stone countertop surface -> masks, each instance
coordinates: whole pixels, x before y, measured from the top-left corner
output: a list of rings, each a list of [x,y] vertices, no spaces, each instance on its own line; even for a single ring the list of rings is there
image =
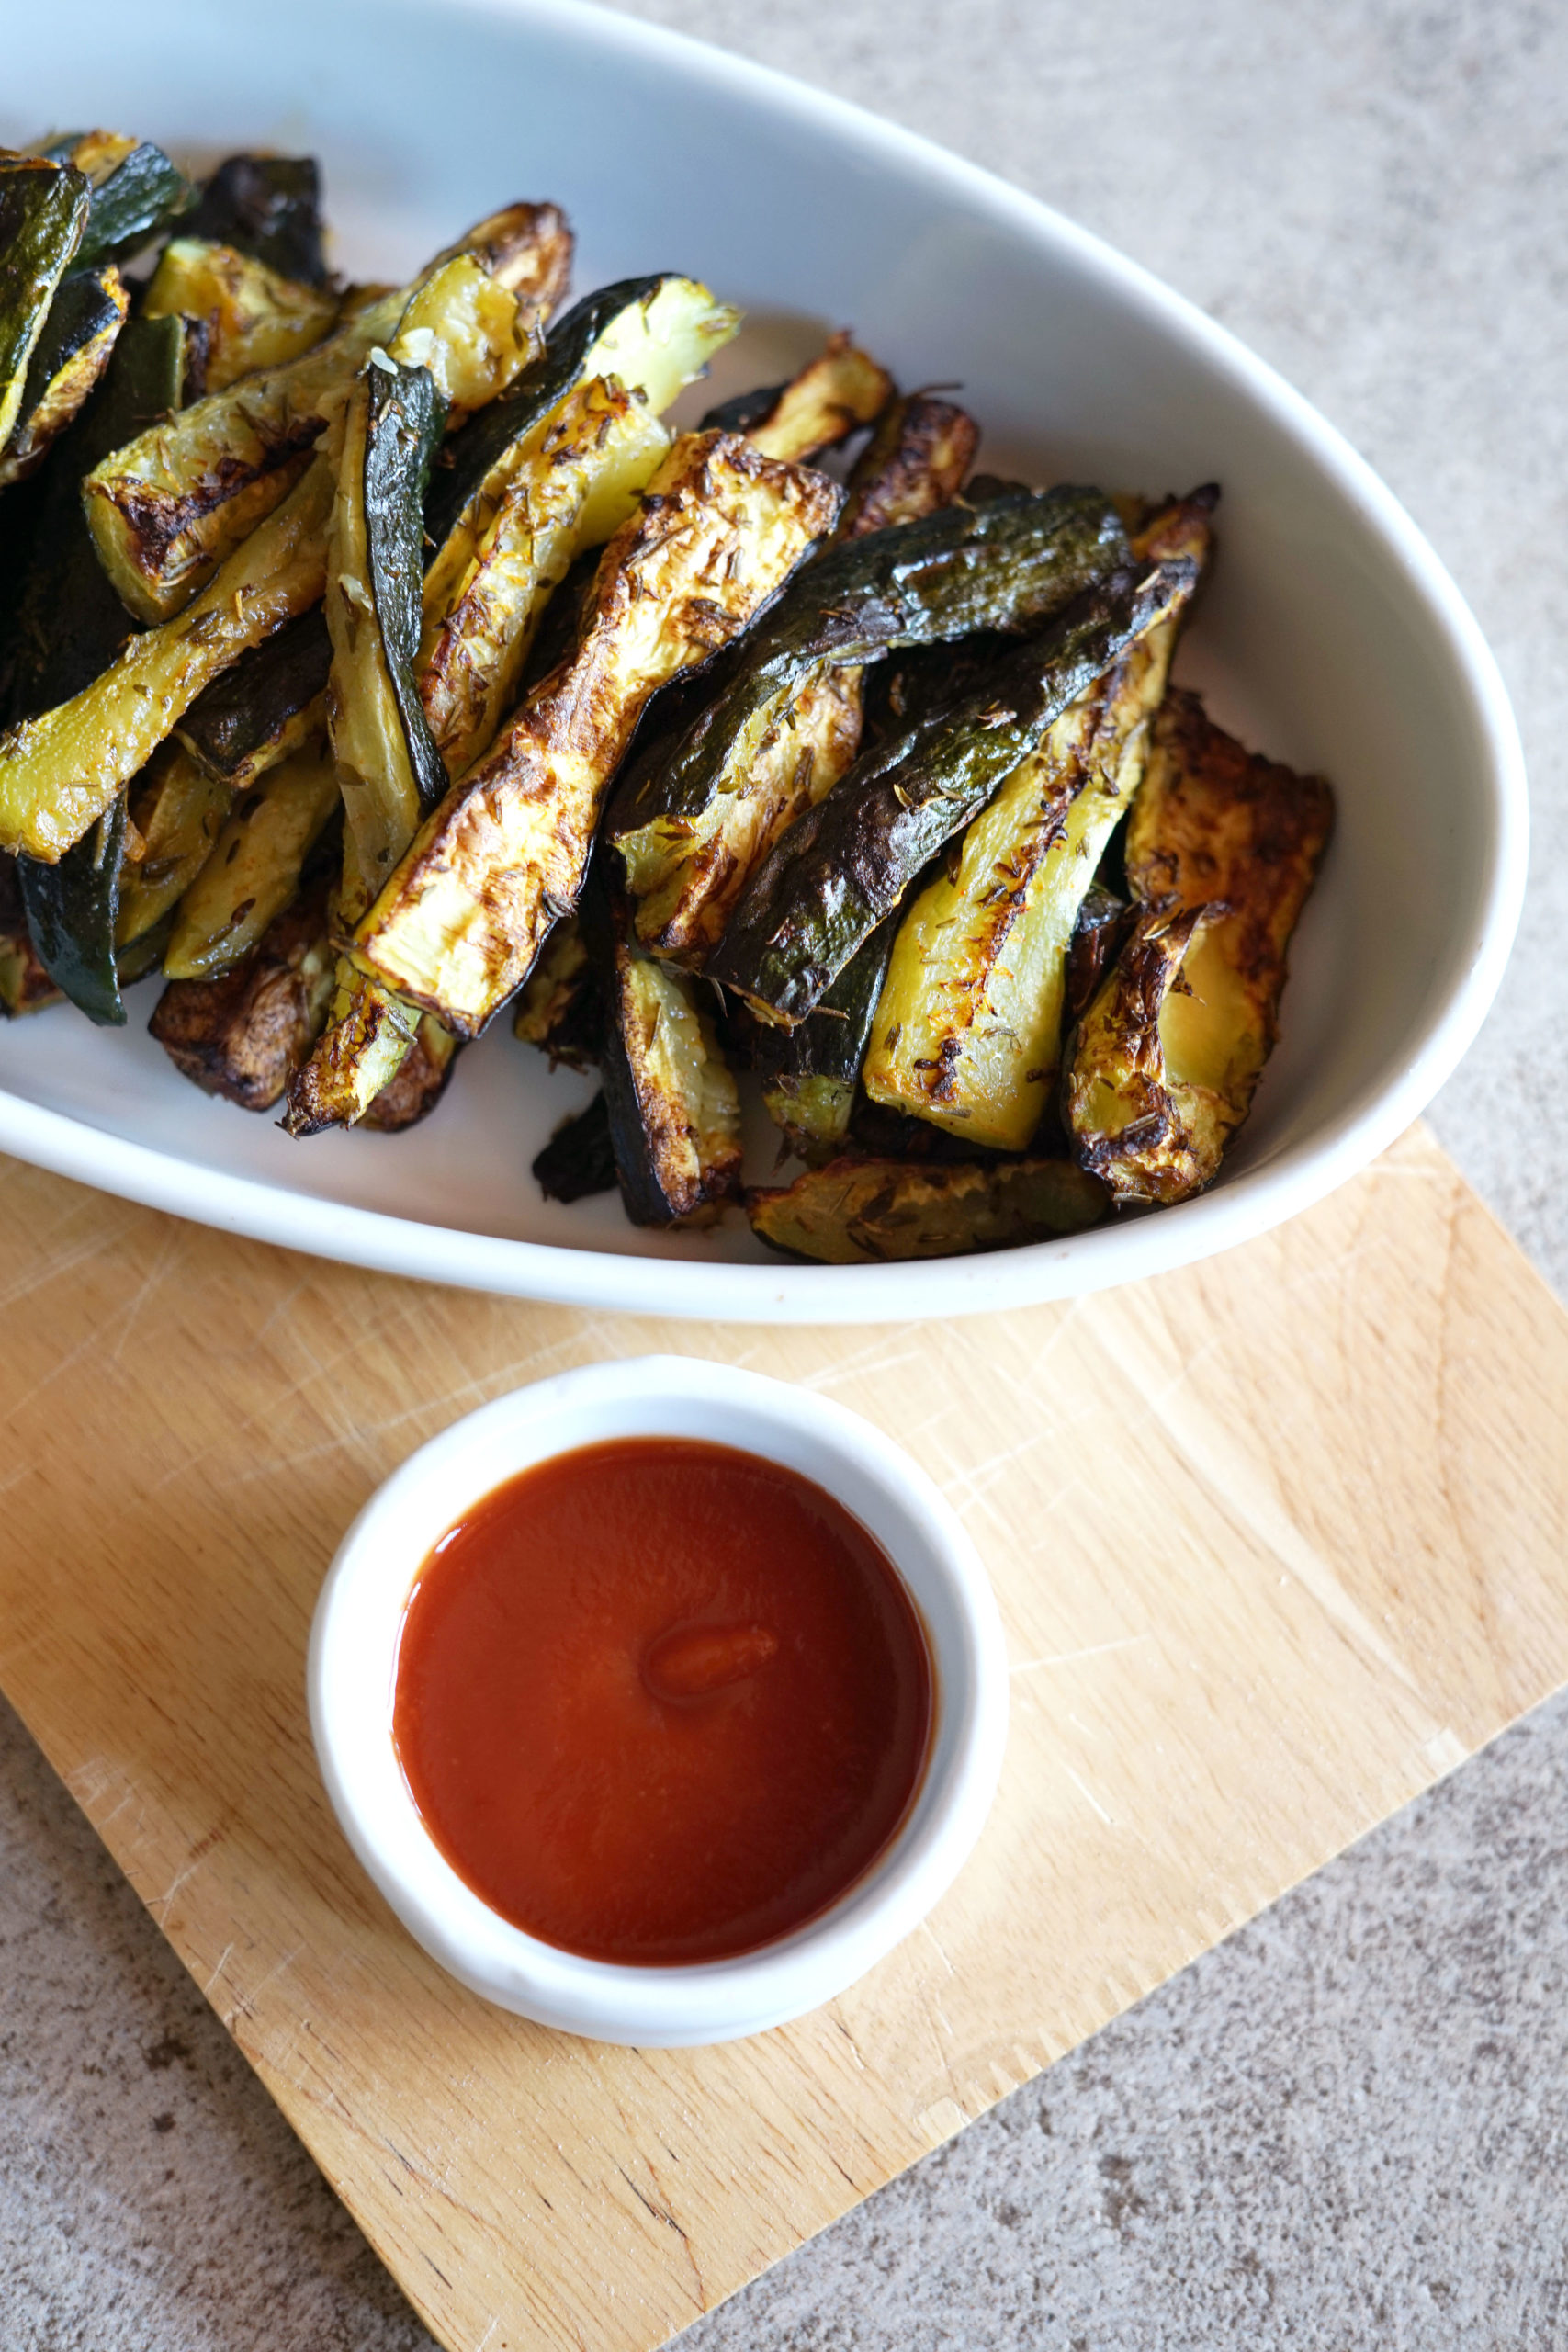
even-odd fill
[[[716,41],[855,99],[981,161],[1109,238],[1232,327],[1321,406],[1393,485],[1451,568],[1499,655],[1524,730],[1535,798],[1531,890],[1517,948],[1493,1016],[1432,1114],[1444,1144],[1560,1290],[1568,1287],[1568,994],[1559,946],[1568,918],[1568,10],[1541,0],[1124,0],[1113,10],[1054,0],[801,0],[772,11],[728,0],[633,0],[632,11]],[[1568,2335],[1568,1855],[1560,1795],[1568,1766],[1568,1701],[1558,1701],[681,2339],[683,2352],[1555,2352]],[[0,1711],[0,2346],[17,2352],[424,2352],[431,2344],[13,1716]]]

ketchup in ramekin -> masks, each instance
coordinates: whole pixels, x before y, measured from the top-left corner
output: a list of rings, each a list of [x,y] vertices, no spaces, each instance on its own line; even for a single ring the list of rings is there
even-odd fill
[[[782,1465],[728,1448],[681,1438],[623,1438],[553,1456],[484,1496],[432,1549],[410,1594],[398,1651],[393,1725],[400,1765],[426,1828],[457,1872],[495,1912],[538,1939],[584,1957],[634,1966],[711,1962],[751,1951],[814,1920],[870,1869],[897,1831],[920,1784],[933,1722],[933,1675],[923,1626],[892,1563],[857,1521],[820,1487]]]

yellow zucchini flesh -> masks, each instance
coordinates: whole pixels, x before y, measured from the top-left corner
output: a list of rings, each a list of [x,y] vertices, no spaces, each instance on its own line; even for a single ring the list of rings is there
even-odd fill
[[[130,639],[109,667],[73,698],[0,735],[0,846],[53,864],[84,835],[169,734],[197,695],[243,653],[320,598],[325,582],[324,531],[333,487],[331,467],[318,458],[282,504],[229,560],[199,598],[176,617]]]
[[[421,701],[449,775],[460,776],[489,746],[512,704],[546,604],[580,552],[624,523],[669,448],[671,437],[642,400],[614,380],[596,378],[574,390],[529,438],[442,616],[426,622],[419,656]]]
[[[1035,1159],[943,1165],[893,1159],[843,1158],[800,1176],[788,1187],[752,1188],[745,1195],[746,1213],[758,1238],[784,1254],[837,1265],[905,1261],[1018,1246],[1086,1229],[1100,1220],[1109,1204],[1102,1185],[1067,1160]]]
[[[1333,826],[1333,798],[1327,784],[1254,755],[1209,722],[1196,695],[1173,691],[1156,719],[1148,769],[1128,829],[1127,874],[1141,908],[1134,931],[1080,1024],[1065,1099],[1077,1157],[1122,1201],[1172,1204],[1202,1189],[1217,1176],[1224,1149],[1247,1114],[1277,1031],[1288,944],[1316,874]]]
[[[324,288],[287,278],[260,260],[231,246],[197,238],[175,238],[166,245],[142,300],[145,316],[182,315],[198,321],[207,333],[205,390],[209,395],[222,392],[243,377],[259,370],[285,366],[322,342],[338,322],[338,300]]]
[[[535,311],[479,256],[459,251],[443,257],[413,286],[381,297],[310,350],[280,367],[265,368],[196,403],[105,458],[83,485],[86,512],[101,562],[130,613],[145,622],[164,619],[180,611],[243,540],[285,498],[327,426],[340,417],[356,376],[375,346],[389,345],[406,330],[411,361],[441,367],[442,390],[464,410],[478,405],[518,372],[529,355]]]
[[[466,1036],[475,1035],[526,976],[549,925],[577,901],[605,791],[650,695],[738,635],[836,517],[840,493],[821,475],[764,458],[739,436],[710,433],[683,436],[658,471],[639,511],[614,537],[601,560],[575,653],[532,692],[491,755],[445,797],[355,933],[355,962]]]
[[[172,978],[210,978],[231,967],[252,950],[272,922],[294,898],[307,856],[340,805],[340,791],[333,760],[320,750],[299,753],[269,771],[254,790],[243,796],[232,808],[207,860],[181,900],[164,960],[164,972]]]

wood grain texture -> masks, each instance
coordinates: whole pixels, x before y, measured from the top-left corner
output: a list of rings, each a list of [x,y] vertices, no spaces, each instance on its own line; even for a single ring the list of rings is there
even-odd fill
[[[1093,2030],[1476,1747],[1568,1673],[1568,1318],[1421,1129],[1363,1177],[1281,1232],[1211,1264],[1093,1300],[949,1325],[857,1333],[663,1326],[428,1289],[240,1242],[0,1161],[1,1681],[247,2055],[439,2337],[466,2352],[563,2346],[645,2352]],[[479,1400],[568,1364],[653,1348],[700,1352],[795,1379],[844,1399],[913,1447],[964,1512],[997,1581],[1013,1660],[1013,1727],[999,1804],[976,1858],[930,1922],[848,1996],[797,2026],[715,2052],[637,2053],[559,2038],[491,2009],[447,1981],[400,1931],[348,1856],[314,1777],[302,1671],[310,1608],[334,1544],[369,1489],[419,1442]]]

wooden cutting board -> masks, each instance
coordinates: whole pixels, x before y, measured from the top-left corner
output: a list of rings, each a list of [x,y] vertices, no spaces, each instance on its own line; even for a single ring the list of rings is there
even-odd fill
[[[783,1332],[618,1320],[413,1285],[240,1242],[0,1161],[1,1681],[234,2037],[438,2337],[468,2352],[563,2346],[645,2352],[1057,2056],[1463,1758],[1568,1677],[1568,1317],[1420,1129],[1364,1176],[1283,1231],[1202,1267],[1088,1301],[941,1327]],[[302,1697],[307,1629],[325,1563],[367,1492],[420,1442],[482,1398],[571,1363],[652,1348],[697,1351],[802,1381],[863,1411],[915,1450],[964,1512],[997,1581],[1013,1659],[1012,1733],[999,1803],[976,1858],[929,1924],[845,1998],[797,2026],[722,2050],[643,2054],[559,2038],[491,2009],[446,1979],[400,1930],[350,1860],[314,1775]]]

